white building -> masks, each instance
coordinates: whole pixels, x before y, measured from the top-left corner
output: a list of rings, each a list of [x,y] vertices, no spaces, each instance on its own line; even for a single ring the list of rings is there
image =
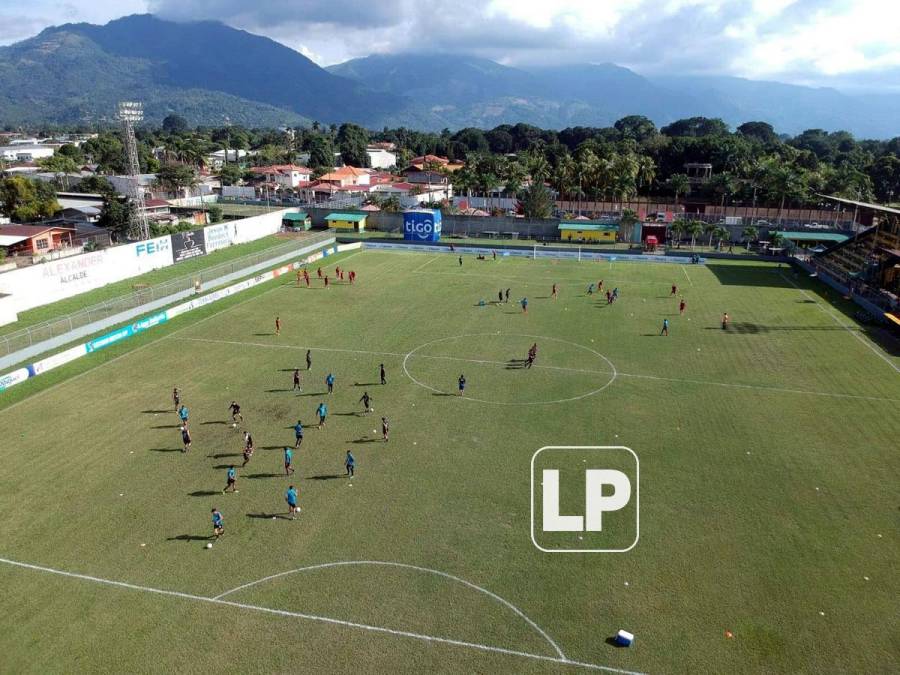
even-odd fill
[[[312,171],[306,167],[290,164],[284,165],[276,165],[261,167],[254,167],[249,170],[252,174],[264,176],[280,186],[290,188],[296,188],[302,185],[307,184],[311,181]]]
[[[369,160],[369,166],[372,168],[388,168],[396,165],[397,158],[396,154],[383,148],[369,146],[366,150]]]
[[[13,144],[12,145],[0,146],[0,157],[3,161],[22,162],[31,162],[40,159],[52,157],[55,153],[55,147],[47,145],[37,145]]]
[[[225,164],[226,158],[226,150],[222,149],[208,154],[205,159],[207,166],[218,169]],[[232,163],[241,161],[249,155],[248,151],[240,149],[229,149],[227,152],[227,162]]]

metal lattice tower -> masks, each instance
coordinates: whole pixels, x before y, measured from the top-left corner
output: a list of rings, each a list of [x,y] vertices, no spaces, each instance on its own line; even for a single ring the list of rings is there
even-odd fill
[[[140,169],[136,140],[134,132],[134,124],[143,120],[143,108],[141,102],[123,101],[118,104],[117,116],[122,126],[124,146],[126,151],[127,173],[131,177],[129,195],[133,208],[129,238],[136,240],[145,240],[150,238],[150,231],[144,198],[139,179]]]

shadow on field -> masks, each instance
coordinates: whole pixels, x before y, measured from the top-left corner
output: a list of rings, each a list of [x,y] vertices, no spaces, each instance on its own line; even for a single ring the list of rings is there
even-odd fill
[[[360,416],[364,413],[360,412],[353,411],[351,412],[339,412],[331,413],[332,415],[337,416]]]
[[[177,429],[181,427],[180,423],[174,425],[155,425],[150,427],[150,428],[155,429]]]
[[[230,423],[229,422],[222,420],[215,420],[213,421],[207,421],[199,423],[202,425],[227,425]]]
[[[316,396],[327,396],[327,392],[309,392],[307,393],[302,393],[297,395],[299,396],[303,396],[307,397]]]
[[[268,332],[266,333],[255,333],[252,335],[257,336],[274,336],[275,334],[276,333]]]
[[[221,470],[223,469],[227,469],[234,465],[230,464],[219,464],[212,467],[215,469]]]
[[[277,450],[282,449],[289,446],[285,445],[268,445],[266,446],[261,446],[260,449],[267,450]]]
[[[727,329],[722,330],[721,326],[710,326],[705,328],[705,330],[712,330],[725,333],[742,334],[760,334],[774,332],[800,331],[805,332],[830,332],[847,330],[856,331],[862,330],[857,327],[850,327],[846,328],[838,325],[824,326],[809,326],[793,325],[769,326],[745,322],[741,323],[732,322]]]
[[[444,392],[432,392],[432,396],[447,397],[451,396],[455,396],[456,394]]]
[[[195,491],[187,494],[189,495],[187,496],[198,497],[214,496],[217,495],[222,494],[221,491],[213,491],[205,490],[207,491],[200,490],[202,491]]]
[[[382,438],[369,438],[365,437],[363,438],[357,439],[349,442],[356,444],[362,444],[376,442],[382,442]]]
[[[277,478],[281,477],[286,475],[282,473],[257,473],[253,474],[245,475],[244,478],[251,479]]]
[[[612,646],[616,648],[624,648],[628,645],[624,645],[617,642],[614,637],[610,637],[605,640],[605,644]]]
[[[167,538],[167,541],[205,541],[213,538],[213,535],[199,535],[183,534],[173,537]]]
[[[289,392],[293,390],[290,388],[279,388],[277,389],[270,389],[264,391],[267,393]]]
[[[207,455],[208,458],[213,458],[218,459],[230,457],[235,457],[242,456],[242,453],[218,453],[216,454]]]
[[[270,519],[274,518],[281,519],[290,519],[289,516],[291,514],[277,513],[268,513],[261,512],[257,513],[247,513],[245,517],[256,519]]]
[[[380,386],[380,383],[376,382],[361,383],[357,382],[352,386],[357,387],[376,386]]]
[[[166,409],[168,410],[146,410],[140,411],[144,414],[162,414],[172,412],[176,412],[170,409]]]
[[[181,452],[184,450],[181,448],[150,448],[149,451],[154,452]]]
[[[346,474],[330,474],[326,475],[322,475],[308,476],[307,479],[312,480],[317,480],[321,481],[328,480],[344,478]]]

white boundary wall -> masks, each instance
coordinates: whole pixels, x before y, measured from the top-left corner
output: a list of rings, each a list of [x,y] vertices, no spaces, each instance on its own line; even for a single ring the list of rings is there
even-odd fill
[[[12,314],[47,304],[157,269],[174,264],[171,237],[167,235],[146,241],[126,244],[94,252],[31,266],[0,274],[0,293],[10,296],[3,299],[4,312]],[[245,243],[279,232],[284,213],[297,209],[285,209],[246,219],[218,224],[204,228],[207,253],[235,244]]]

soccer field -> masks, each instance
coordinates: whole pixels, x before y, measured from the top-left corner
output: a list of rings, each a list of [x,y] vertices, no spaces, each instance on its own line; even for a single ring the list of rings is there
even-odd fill
[[[359,281],[300,289],[283,277],[198,319],[181,317],[121,354],[0,410],[5,452],[0,482],[0,671],[7,672],[388,672],[868,673],[900,671],[900,544],[898,538],[900,359],[883,351],[834,306],[821,286],[787,268],[741,260],[694,265],[513,259],[458,262],[455,256],[367,251],[334,258]],[[624,553],[545,553],[531,537],[531,462],[543,446],[628,446],[640,459],[640,538]],[[193,447],[184,454],[170,392],[177,385],[189,410]],[[298,417],[307,429],[291,477],[284,476],[282,453]],[[299,487],[301,513],[289,520],[283,496],[290,482]],[[212,506],[224,515],[225,533],[209,550]],[[585,289],[600,280],[620,293],[615,304]],[[242,434],[251,431],[257,452],[241,470]],[[617,648],[608,640],[621,628],[636,634],[632,648]],[[222,494],[228,465],[237,464],[237,494]],[[629,539],[614,512],[602,536]],[[315,410],[322,400],[329,405],[327,424],[316,430]],[[245,422],[232,429],[228,405],[239,402]],[[519,364],[533,342],[539,349],[533,369]],[[302,392],[291,391],[293,368],[302,368]],[[356,475],[345,477],[346,450],[356,458]],[[367,390],[375,412],[364,415],[359,398]],[[381,415],[390,419],[390,441],[381,442]],[[335,393],[325,394],[324,376],[335,374]],[[498,290],[508,288],[511,302],[496,304]],[[466,376],[465,397],[456,396],[459,374]],[[578,513],[577,501],[563,497],[563,509]],[[379,384],[378,364],[386,365],[387,385]],[[727,332],[719,326],[723,311],[732,317]],[[659,336],[664,317],[670,321],[669,337]]]

